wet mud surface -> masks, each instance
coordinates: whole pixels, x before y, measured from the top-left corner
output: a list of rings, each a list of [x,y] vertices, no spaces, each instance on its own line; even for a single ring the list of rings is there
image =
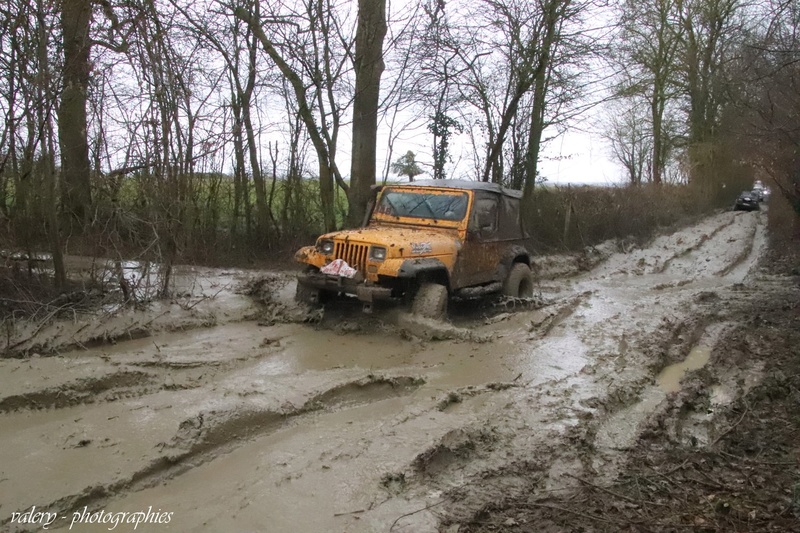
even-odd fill
[[[69,517],[80,509],[128,512],[159,509],[173,513],[170,524],[137,528],[146,531],[329,531],[333,532],[538,531],[522,508],[548,512],[567,504],[544,499],[553,494],[583,494],[589,488],[609,485],[627,474],[646,437],[661,446],[671,441],[701,449],[721,444],[729,414],[774,374],[760,359],[729,355],[741,343],[758,350],[759,338],[731,341],[752,316],[740,311],[742,303],[765,297],[784,302],[798,301],[792,281],[768,274],[758,266],[766,247],[765,213],[719,213],[681,231],[655,239],[646,248],[613,252],[611,247],[596,251],[592,264],[576,260],[570,270],[563,259],[543,260],[535,299],[453,302],[448,322],[425,321],[392,307],[364,316],[358,303],[341,299],[319,310],[294,305],[292,273],[200,272],[203,285],[178,301],[154,304],[145,310],[122,309],[15,333],[19,349],[0,363],[0,526],[11,531],[38,531],[40,526],[11,522],[12,513],[35,507]],[[586,530],[613,530],[614,520],[574,522]],[[70,519],[58,519],[49,529],[69,530]],[[106,531],[109,526],[81,524],[79,531]],[[619,506],[638,499],[622,490]],[[552,519],[553,531],[565,530],[565,524]]]

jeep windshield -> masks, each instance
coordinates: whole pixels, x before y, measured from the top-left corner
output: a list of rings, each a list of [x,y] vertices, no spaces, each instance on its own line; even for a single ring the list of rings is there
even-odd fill
[[[430,219],[457,222],[463,220],[466,214],[468,205],[468,195],[462,192],[448,191],[431,191],[387,189],[382,193],[379,203],[375,208],[374,214],[400,218],[402,217],[424,219]]]

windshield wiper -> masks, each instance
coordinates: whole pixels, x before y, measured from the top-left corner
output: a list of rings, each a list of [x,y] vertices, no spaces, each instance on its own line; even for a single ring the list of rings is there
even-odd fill
[[[393,203],[389,197],[388,193],[387,195],[386,195],[382,198],[382,202],[384,199],[389,205],[392,210],[391,216],[399,217],[397,206]]]
[[[421,200],[412,208],[408,212],[409,216],[420,206],[424,205],[430,214],[430,218],[436,219],[437,217],[433,209],[428,202],[426,195],[423,195]],[[412,215],[415,216],[421,216],[419,215]]]

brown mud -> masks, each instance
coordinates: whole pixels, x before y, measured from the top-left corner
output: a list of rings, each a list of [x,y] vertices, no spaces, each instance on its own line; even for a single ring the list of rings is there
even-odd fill
[[[775,344],[796,317],[797,290],[791,279],[771,274],[759,266],[767,245],[763,213],[720,213],[633,251],[606,245],[580,259],[542,258],[536,298],[526,301],[498,300],[453,302],[448,322],[425,321],[390,306],[364,316],[357,302],[340,298],[320,310],[294,305],[292,274],[203,270],[179,299],[136,309],[122,308],[41,325],[20,325],[13,335],[14,357],[0,360],[0,525],[12,531],[39,531],[35,525],[11,522],[12,513],[35,507],[68,516],[79,509],[132,512],[153,508],[173,512],[170,531],[373,532],[619,530],[620,523],[645,532],[653,525],[687,522],[659,513],[671,488],[689,474],[686,502],[702,487],[729,486],[735,479],[689,471],[719,466],[707,455],[723,447],[743,468],[783,462],[782,477],[745,480],[790,490],[798,481],[797,450],[765,450],[769,434],[754,427],[751,442],[730,441],[774,395],[796,402],[796,369],[775,355]],[[721,505],[766,519],[766,507],[750,507],[717,490],[713,505]],[[780,528],[796,517],[789,494],[777,499]],[[734,522],[711,522],[711,514],[695,514],[721,531]],[[108,526],[81,524],[77,531],[105,531]],[[69,530],[69,520],[59,519],[50,529]]]

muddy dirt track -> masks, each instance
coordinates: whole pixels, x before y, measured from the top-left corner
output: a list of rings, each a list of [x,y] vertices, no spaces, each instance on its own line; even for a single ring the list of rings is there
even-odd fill
[[[449,324],[425,322],[388,308],[366,318],[350,301],[317,313],[293,307],[291,275],[250,273],[196,270],[200,296],[153,307],[61,322],[39,330],[20,331],[12,342],[26,357],[0,360],[0,529],[38,532],[42,525],[11,523],[12,513],[36,509],[59,512],[49,529],[68,530],[75,512],[170,512],[169,524],[140,524],[136,531],[411,532],[457,531],[491,500],[531,488],[526,472],[540,472],[536,491],[559,491],[590,477],[598,483],[613,478],[645,426],[666,409],[670,396],[681,390],[683,376],[706,366],[720,337],[738,325],[721,311],[743,293],[784,290],[786,280],[761,273],[757,264],[766,247],[765,214],[725,212],[627,253],[614,253],[590,271],[574,277],[542,280],[534,302],[455,303]],[[762,368],[756,363],[720,369],[708,414],[694,418],[691,436],[701,446],[718,438],[712,417],[760,380]],[[109,524],[79,524],[72,531],[108,531]],[[234,292],[245,285],[260,298]],[[122,523],[114,531],[133,531],[133,525]]]

